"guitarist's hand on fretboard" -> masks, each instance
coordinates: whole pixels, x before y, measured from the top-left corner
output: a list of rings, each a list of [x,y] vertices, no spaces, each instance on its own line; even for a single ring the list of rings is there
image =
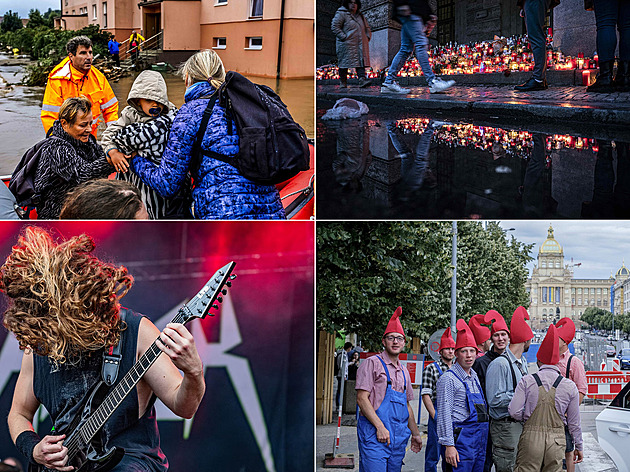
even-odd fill
[[[183,324],[177,323],[169,323],[160,335],[156,343],[160,350],[169,356],[175,366],[186,374],[197,375],[203,375],[203,365],[199,355],[192,335]]]
[[[68,449],[62,444],[67,435],[56,435],[58,436],[47,435],[37,444],[33,450],[33,459],[38,463],[48,468],[63,472],[75,470],[73,466],[65,466],[67,461]]]

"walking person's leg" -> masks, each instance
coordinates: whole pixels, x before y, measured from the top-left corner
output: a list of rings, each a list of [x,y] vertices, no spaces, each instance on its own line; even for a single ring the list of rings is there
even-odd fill
[[[529,81],[524,84],[515,87],[515,91],[534,91],[547,89],[546,76],[546,64],[547,60],[546,53],[546,36],[544,30],[545,17],[549,4],[549,0],[525,0],[523,9],[529,42],[531,46],[534,62],[534,68],[532,76]]]
[[[616,30],[619,11],[619,3],[626,3],[625,1],[621,2],[617,0],[594,0],[594,8],[596,21],[597,35],[596,43],[599,60],[599,73],[594,83],[586,89],[589,92],[609,92],[613,90],[613,71],[615,56],[615,52],[617,45],[617,35]]]
[[[348,68],[339,68],[340,86],[342,88],[347,88],[347,84]]]
[[[409,90],[402,87],[395,82],[395,78],[402,67],[413,50],[413,44],[409,30],[409,17],[401,17],[400,20],[402,22],[401,35],[401,46],[398,52],[395,56],[390,66],[386,77],[381,88],[381,92],[408,93]]]

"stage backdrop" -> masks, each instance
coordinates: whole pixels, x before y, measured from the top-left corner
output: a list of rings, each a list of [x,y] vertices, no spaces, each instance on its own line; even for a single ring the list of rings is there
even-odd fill
[[[189,325],[205,367],[206,394],[193,420],[185,420],[175,416],[158,401],[157,410],[162,447],[174,471],[312,471],[314,452],[313,401],[314,251],[314,222],[87,222],[78,223],[56,222],[42,225],[64,238],[84,232],[95,238],[97,256],[104,260],[125,265],[136,279],[134,285],[121,304],[146,315],[161,329],[170,321],[181,304],[194,295],[217,269],[234,259],[237,277],[216,316],[192,321]],[[1,327],[0,336],[0,457],[14,456],[23,460],[11,442],[6,422],[22,354],[14,337]],[[24,225],[20,223],[0,223],[0,258],[4,262]],[[42,437],[50,431],[51,421],[42,408],[35,428]],[[2,294],[3,312],[7,302]]]

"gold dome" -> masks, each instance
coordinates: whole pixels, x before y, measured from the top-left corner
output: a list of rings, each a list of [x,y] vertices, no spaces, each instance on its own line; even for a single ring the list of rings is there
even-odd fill
[[[544,254],[562,254],[563,252],[562,248],[559,244],[554,238],[553,227],[550,225],[548,232],[548,236],[544,243],[540,247],[539,253]]]

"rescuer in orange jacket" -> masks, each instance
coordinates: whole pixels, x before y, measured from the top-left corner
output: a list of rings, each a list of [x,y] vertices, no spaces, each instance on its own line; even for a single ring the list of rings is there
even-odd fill
[[[46,133],[52,126],[54,121],[58,119],[59,109],[66,98],[84,96],[91,101],[93,118],[92,127],[92,134],[96,137],[97,124],[99,116],[103,114],[103,121],[108,124],[118,120],[118,102],[106,78],[102,73],[92,66],[92,41],[86,36],[78,36],[69,40],[66,47],[69,56],[56,66],[49,75],[46,87],[42,106],[41,119]]]

